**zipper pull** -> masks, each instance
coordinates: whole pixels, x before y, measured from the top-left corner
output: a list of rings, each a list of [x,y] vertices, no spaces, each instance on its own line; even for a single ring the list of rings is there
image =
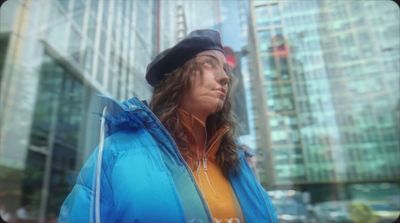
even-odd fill
[[[207,157],[203,158],[202,162],[203,160],[203,168],[206,172],[207,170],[207,158],[205,158]]]

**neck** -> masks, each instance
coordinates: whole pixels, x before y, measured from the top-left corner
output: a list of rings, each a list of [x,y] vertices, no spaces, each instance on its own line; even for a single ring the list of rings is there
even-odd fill
[[[205,149],[207,137],[206,134],[206,128],[199,125],[195,125],[193,128],[193,136],[196,142],[196,152],[199,156],[197,157],[201,157],[206,151],[204,151]]]
[[[194,108],[193,105],[191,105],[181,104],[179,108],[184,111],[194,116],[203,123],[205,124],[209,114],[207,112],[203,112],[202,110],[195,108],[197,109],[192,109]]]
[[[182,108],[180,108],[181,116],[182,120],[181,120],[191,132],[191,134],[193,137],[195,141],[195,147],[191,147],[196,149],[195,150],[196,155],[197,153],[197,158],[199,158],[205,153],[204,149],[205,149],[207,137],[206,128],[206,118],[203,117],[203,119],[194,114],[189,112],[186,110]]]

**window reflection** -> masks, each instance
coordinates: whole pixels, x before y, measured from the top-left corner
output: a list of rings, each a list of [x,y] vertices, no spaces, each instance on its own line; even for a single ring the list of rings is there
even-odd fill
[[[376,202],[390,203],[394,199],[399,204],[400,189],[398,184],[400,167],[392,157],[400,157],[399,139],[394,135],[399,134],[398,118],[399,98],[399,76],[397,68],[399,64],[399,41],[391,38],[399,37],[399,33],[385,36],[387,27],[399,26],[399,22],[385,20],[385,24],[376,23],[373,29],[371,24],[386,18],[382,12],[389,13],[388,17],[398,15],[397,7],[389,2],[348,2],[316,1],[282,2],[272,5],[270,1],[259,1],[254,4],[255,14],[253,24],[257,40],[255,48],[261,56],[255,59],[259,61],[263,75],[266,108],[260,110],[260,114],[268,117],[268,131],[269,139],[263,143],[271,149],[265,159],[259,159],[259,164],[265,168],[260,180],[269,188],[275,188],[278,192],[285,193],[289,188],[310,196],[310,201],[314,206],[315,220],[322,222],[363,222],[357,218],[361,209],[367,210],[366,216],[376,216],[376,222],[387,220],[377,210],[376,206],[366,203],[365,200],[380,200]],[[287,216],[297,215],[302,223],[300,215],[290,211],[283,212],[281,200],[276,198],[275,202],[281,221],[288,222]],[[368,196],[359,190],[363,187],[375,191],[375,195]],[[387,44],[398,51],[384,50]],[[290,119],[297,120],[296,125],[288,125]],[[260,131],[259,139],[265,136]],[[274,26],[269,20],[276,21]]]
[[[72,184],[71,179],[75,177],[75,173],[77,166],[77,157],[82,156],[82,151],[77,150],[82,140],[82,128],[84,128],[84,116],[87,102],[85,100],[85,89],[81,82],[72,76],[68,74],[66,70],[55,61],[50,56],[46,55],[40,73],[39,90],[34,113],[32,131],[30,139],[30,146],[28,151],[27,166],[24,173],[23,190],[23,203],[35,208],[43,206],[43,198],[47,201],[46,210],[34,209],[30,209],[32,217],[38,217],[41,211],[54,216],[58,215],[58,208],[61,204],[65,195],[69,191]],[[43,194],[42,188],[49,192],[47,195]]]

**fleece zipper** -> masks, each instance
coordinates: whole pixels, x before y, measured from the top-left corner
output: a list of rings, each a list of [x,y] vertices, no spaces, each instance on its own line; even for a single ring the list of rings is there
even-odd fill
[[[228,129],[225,129],[224,132],[220,133],[217,138],[214,139],[212,144],[208,146],[207,145],[207,132],[205,128],[205,142],[203,148],[203,154],[199,160],[197,157],[196,162],[196,172],[198,176],[199,179],[201,178],[200,175],[199,168],[201,164],[203,171],[207,182],[213,193],[216,195],[217,193],[214,188],[209,177],[208,172],[207,161],[208,163],[208,155],[215,144],[222,136],[224,136]],[[201,180],[199,180],[199,183],[201,184]],[[192,126],[193,128],[193,124],[192,122]],[[203,187],[202,186],[202,185],[199,186]],[[207,149],[208,147],[208,151]]]

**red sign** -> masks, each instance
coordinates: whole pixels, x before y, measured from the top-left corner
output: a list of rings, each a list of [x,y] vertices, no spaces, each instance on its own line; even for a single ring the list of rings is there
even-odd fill
[[[231,70],[235,68],[237,64],[237,62],[235,54],[231,48],[226,46],[223,48],[224,52],[227,62],[227,63]]]

